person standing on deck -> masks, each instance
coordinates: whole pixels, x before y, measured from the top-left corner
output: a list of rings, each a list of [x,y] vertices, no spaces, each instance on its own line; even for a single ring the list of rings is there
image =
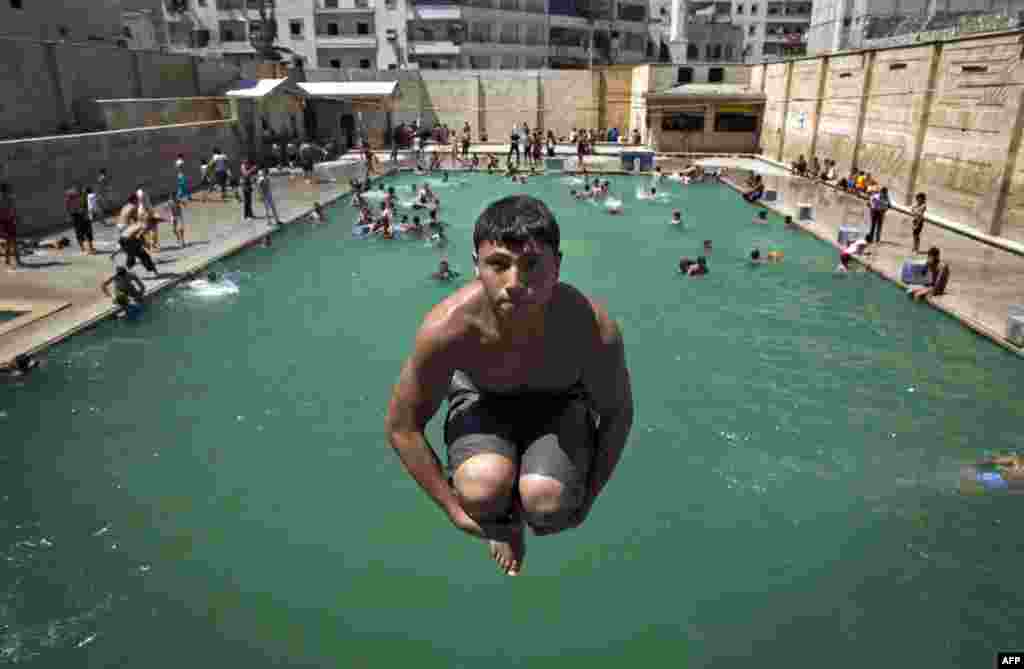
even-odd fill
[[[278,225],[282,224],[276,208],[272,190],[268,171],[264,169],[257,180],[257,184],[266,213],[266,217],[268,221],[272,220]],[[271,220],[271,213],[273,217]]]
[[[526,549],[523,525],[529,525],[537,536],[558,533],[582,525],[617,466],[633,423],[633,401],[621,330],[600,304],[561,280],[560,229],[545,203],[526,195],[512,195],[490,204],[477,219],[474,234],[476,277],[427,313],[392,394],[384,424],[389,441],[409,473],[459,530],[489,542],[491,556],[508,576],[521,572]],[[425,438],[425,428],[447,394],[449,408],[444,430],[448,451],[447,472]]]
[[[16,229],[18,216],[15,201],[9,184],[0,182],[0,237],[5,243],[5,263],[12,271],[22,264],[18,254]]]

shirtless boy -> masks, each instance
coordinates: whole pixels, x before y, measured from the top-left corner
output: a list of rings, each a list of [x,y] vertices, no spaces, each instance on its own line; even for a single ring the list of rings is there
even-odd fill
[[[429,311],[417,334],[413,351],[404,365],[389,404],[386,425],[388,437],[406,469],[458,529],[489,542],[491,556],[507,575],[520,574],[525,554],[525,524],[537,535],[553,534],[582,525],[616,467],[633,423],[633,402],[621,331],[603,307],[560,279],[559,227],[547,206],[528,195],[513,195],[491,203],[478,218],[474,232],[476,278]],[[450,405],[444,428],[448,459],[447,472],[425,438],[425,427],[447,396]]]

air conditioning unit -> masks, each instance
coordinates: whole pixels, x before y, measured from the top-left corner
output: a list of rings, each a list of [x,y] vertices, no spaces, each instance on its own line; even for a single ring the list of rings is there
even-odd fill
[[[397,30],[392,28],[386,29],[386,39],[389,41],[396,41],[398,38]]]

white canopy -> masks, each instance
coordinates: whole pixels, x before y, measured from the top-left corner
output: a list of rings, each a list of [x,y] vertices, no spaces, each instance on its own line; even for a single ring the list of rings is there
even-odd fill
[[[301,82],[297,84],[309,97],[348,100],[356,98],[396,97],[398,93],[398,81],[381,82],[377,81],[357,82],[351,81],[343,82],[333,81],[331,82]]]
[[[255,85],[244,88],[229,91],[225,94],[230,97],[253,98],[261,98],[271,93],[286,94],[296,95],[302,97],[306,97],[306,92],[302,89],[290,83],[286,83],[288,79],[260,79],[255,81]]]

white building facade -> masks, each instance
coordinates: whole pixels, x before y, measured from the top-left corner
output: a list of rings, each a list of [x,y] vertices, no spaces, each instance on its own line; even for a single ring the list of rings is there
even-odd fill
[[[706,0],[699,2],[684,0],[651,0],[651,37],[667,46],[667,52],[660,48],[658,60],[662,62],[683,63],[704,62],[755,63],[764,61],[805,55],[807,36],[811,25],[812,11],[812,0]],[[742,36],[741,44],[735,53],[736,41],[732,28],[740,29]]]
[[[274,13],[277,26],[276,44],[302,57],[308,67],[352,69],[509,69],[639,63],[651,60],[658,54],[649,34],[649,0],[595,0],[588,16],[581,16],[574,0],[276,0]],[[251,33],[260,29],[259,0],[162,0],[169,49],[243,62],[257,57],[248,40]]]

